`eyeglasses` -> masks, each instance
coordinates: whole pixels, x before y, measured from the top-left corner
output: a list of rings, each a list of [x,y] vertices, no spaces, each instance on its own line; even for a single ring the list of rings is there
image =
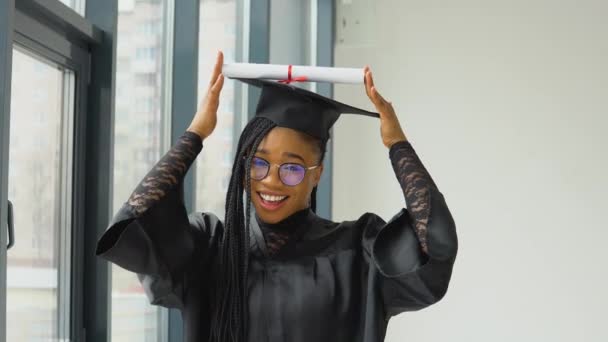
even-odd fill
[[[295,186],[302,182],[307,171],[318,167],[321,165],[310,166],[312,167],[306,167],[300,164],[296,163],[270,164],[268,161],[258,157],[253,157],[251,165],[251,178],[255,180],[259,181],[267,177],[271,165],[279,167],[279,178],[286,186]]]

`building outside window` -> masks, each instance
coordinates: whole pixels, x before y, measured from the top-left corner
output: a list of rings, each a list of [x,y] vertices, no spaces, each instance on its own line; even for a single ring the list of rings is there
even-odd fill
[[[196,210],[215,213],[223,222],[225,213],[225,197],[232,167],[234,140],[236,126],[235,95],[235,81],[226,78],[222,92],[218,112],[217,125],[212,135],[205,140],[203,150],[197,160],[196,189]],[[237,17],[236,0],[200,0],[200,12],[198,80],[198,104],[204,99],[218,50],[223,50],[225,63],[234,62],[237,39],[236,35]]]
[[[117,211],[128,198],[135,187],[162,155],[167,146],[163,146],[163,115],[168,114],[162,112],[165,91],[164,68],[164,54],[169,47],[165,36],[173,32],[166,32],[167,6],[172,6],[171,1],[139,1],[119,0],[116,82],[114,157],[113,212]],[[112,264],[112,317],[112,342],[133,341],[151,342],[161,341],[161,309],[150,304],[136,275]]]

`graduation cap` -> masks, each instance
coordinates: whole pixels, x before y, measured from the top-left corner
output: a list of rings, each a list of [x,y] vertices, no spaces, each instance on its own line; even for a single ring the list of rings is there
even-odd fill
[[[237,77],[236,79],[245,83],[261,88],[261,93],[255,113],[256,116],[265,117],[273,121],[277,126],[291,128],[306,133],[323,141],[329,140],[329,131],[341,114],[356,114],[379,118],[379,114],[354,107],[334,100],[305,89],[281,82],[258,79]]]

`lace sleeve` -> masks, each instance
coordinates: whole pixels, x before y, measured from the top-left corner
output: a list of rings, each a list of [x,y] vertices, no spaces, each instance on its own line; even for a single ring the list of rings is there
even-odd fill
[[[195,133],[186,131],[171,148],[157,163],[148,173],[136,188],[129,198],[127,203],[135,214],[139,216],[153,205],[159,201],[168,193],[179,185],[193,162],[202,149],[202,139]]]
[[[389,154],[394,171],[403,191],[407,208],[412,215],[414,220],[413,224],[421,246],[422,250],[428,254],[427,238],[427,228],[431,209],[431,203],[430,192],[434,190],[438,190],[436,185],[428,172],[417,155],[411,144],[407,140],[398,142],[392,145],[390,149]]]

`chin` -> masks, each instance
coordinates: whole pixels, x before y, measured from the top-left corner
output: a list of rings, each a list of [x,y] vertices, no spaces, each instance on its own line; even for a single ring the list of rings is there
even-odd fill
[[[272,224],[280,222],[288,216],[281,213],[269,213],[262,210],[255,209],[258,215],[263,222]]]
[[[261,220],[266,223],[271,224],[275,224],[283,220],[284,218],[285,217],[279,218],[269,218],[265,216],[261,215],[263,216],[260,216]]]
[[[258,199],[253,199],[253,205],[259,218],[262,219],[263,222],[272,224],[277,223],[289,216],[289,213],[294,212],[291,208],[285,207],[275,211],[270,211],[262,207]]]

